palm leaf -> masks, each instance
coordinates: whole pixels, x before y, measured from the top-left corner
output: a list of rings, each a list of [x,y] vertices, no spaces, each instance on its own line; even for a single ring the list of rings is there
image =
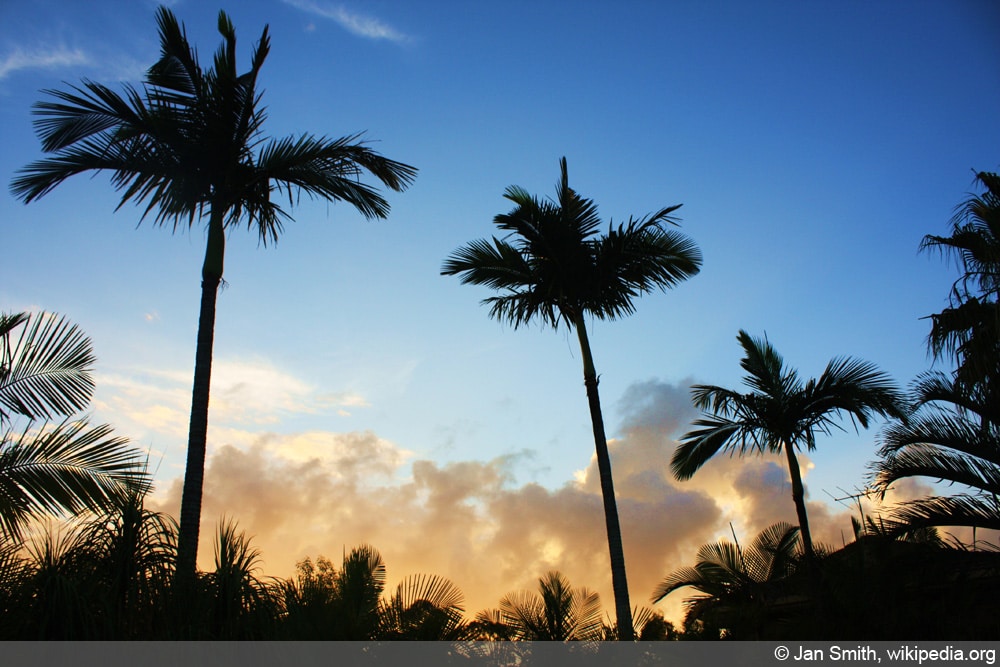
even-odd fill
[[[17,539],[30,519],[49,513],[78,513],[84,510],[98,510],[131,488],[148,484],[148,479],[137,453],[126,446],[126,438],[111,437],[112,428],[107,425],[90,427],[86,420],[64,422],[38,433],[30,426],[14,439],[10,430],[3,432],[0,442],[0,533]]]
[[[0,315],[0,424],[10,419],[10,412],[24,416],[29,419],[50,418],[56,415],[68,415],[83,408],[89,403],[94,387],[91,373],[95,358],[90,341],[78,327],[69,323],[65,318],[45,313],[20,314]],[[22,326],[20,334],[15,337],[15,330]]]

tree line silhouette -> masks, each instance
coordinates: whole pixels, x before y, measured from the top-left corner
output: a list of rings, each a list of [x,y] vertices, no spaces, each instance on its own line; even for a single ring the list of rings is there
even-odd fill
[[[346,201],[367,218],[385,218],[390,208],[377,189],[359,180],[366,173],[394,191],[408,187],[418,170],[374,153],[359,134],[333,139],[306,136],[265,139],[257,78],[271,46],[266,26],[253,51],[250,71],[237,73],[235,29],[225,12],[219,13],[220,46],[209,69],[203,69],[173,12],[161,7],[156,14],[162,53],[139,88],[125,85],[123,95],[90,80],[35,105],[36,129],[48,156],[25,167],[11,183],[12,194],[29,203],[75,174],[109,170],[113,186],[160,225],[208,224],[187,454],[180,522],[143,507],[152,483],[140,455],[106,425],[91,427],[87,417],[75,417],[91,400],[94,357],[89,340],[63,317],[44,313],[0,314],[0,638],[404,639],[599,640],[872,636],[997,637],[1000,623],[984,610],[1000,587],[997,552],[939,537],[938,527],[1000,528],[1000,444],[997,440],[1000,366],[1000,176],[977,173],[979,190],[957,209],[949,236],[926,236],[920,248],[956,257],[963,273],[951,288],[949,308],[932,316],[928,347],[934,359],[954,364],[956,370],[925,372],[906,393],[871,362],[835,357],[818,378],[802,380],[767,340],[739,331],[746,391],[697,384],[691,399],[704,413],[682,438],[670,465],[677,480],[687,479],[718,452],[785,455],[798,525],[774,524],[743,548],[737,539],[702,546],[695,565],[667,575],[651,596],[655,602],[682,588],[694,588],[682,629],[630,601],[612,472],[586,318],[613,320],[634,313],[636,297],[668,289],[697,274],[703,259],[695,243],[675,229],[677,205],[603,229],[595,203],[571,189],[564,157],[554,199],[539,199],[516,185],[504,192],[515,208],[493,220],[502,236],[470,242],[447,257],[440,272],[498,293],[484,300],[493,317],[517,327],[535,320],[577,331],[600,476],[616,619],[604,621],[598,596],[553,571],[539,578],[539,593],[514,593],[467,621],[459,589],[440,577],[414,574],[387,595],[384,564],[375,548],[360,545],[345,556],[340,569],[323,557],[301,561],[292,580],[259,578],[259,553],[233,519],[223,519],[215,537],[214,571],[197,571],[216,297],[222,279],[226,231],[243,223],[265,243],[276,242],[289,215],[280,202],[306,196]],[[812,542],[797,454],[816,448],[816,436],[839,426],[840,415],[866,429],[875,417],[890,419],[869,483],[883,498],[895,482],[914,476],[959,483],[967,492],[932,496],[886,507],[884,516],[855,519],[855,541],[838,550]],[[946,623],[929,623],[931,604],[960,609]],[[75,516],[77,520],[38,532],[40,518]]]

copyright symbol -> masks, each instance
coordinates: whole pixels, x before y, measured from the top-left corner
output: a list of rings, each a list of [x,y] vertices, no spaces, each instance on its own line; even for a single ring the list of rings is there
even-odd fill
[[[789,656],[789,649],[784,646],[777,646],[774,651],[774,655],[777,660],[782,661],[786,660]]]

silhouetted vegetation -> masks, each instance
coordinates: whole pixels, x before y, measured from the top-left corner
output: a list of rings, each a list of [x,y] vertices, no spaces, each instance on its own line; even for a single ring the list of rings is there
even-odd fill
[[[417,170],[370,150],[360,136],[265,138],[257,79],[271,46],[265,26],[243,75],[236,68],[234,25],[223,11],[217,21],[223,39],[210,68],[204,70],[174,13],[162,6],[156,13],[161,52],[139,88],[126,85],[122,94],[88,80],[35,105],[36,127],[46,158],[26,166],[10,185],[14,196],[31,203],[78,173],[106,171],[125,202],[140,204],[157,225],[208,225],[181,522],[144,506],[152,484],[137,452],[106,425],[92,427],[79,413],[93,394],[91,341],[64,318],[45,313],[0,314],[0,640],[308,640],[535,641],[779,639],[996,639],[1000,632],[994,604],[1000,592],[1000,547],[947,534],[948,528],[1000,529],[1000,175],[982,171],[975,180],[981,190],[959,206],[948,236],[927,235],[920,246],[956,258],[961,274],[951,287],[949,307],[932,315],[927,347],[936,362],[955,365],[919,375],[906,396],[875,365],[848,357],[834,358],[818,378],[803,381],[767,341],[739,331],[746,393],[711,385],[693,386],[693,404],[705,412],[684,436],[670,463],[676,479],[689,479],[718,452],[785,455],[798,524],[772,524],[744,546],[735,538],[702,545],[693,565],[668,573],[652,594],[652,602],[691,588],[681,629],[650,608],[631,608],[610,460],[586,319],[612,320],[632,314],[637,296],[668,289],[699,273],[702,259],[696,244],[673,229],[675,205],[602,231],[596,205],[570,188],[565,157],[554,200],[542,200],[513,185],[504,194],[515,207],[492,221],[505,236],[471,242],[446,258],[441,272],[499,292],[485,299],[491,316],[517,327],[533,321],[577,331],[603,497],[616,618],[605,617],[598,594],[551,570],[538,579],[538,591],[513,592],[468,618],[459,586],[439,575],[411,574],[387,592],[387,567],[376,548],[364,544],[345,553],[339,567],[323,556],[301,560],[292,579],[263,577],[260,551],[232,517],[219,522],[211,571],[196,570],[217,293],[223,279],[226,232],[245,222],[264,244],[276,242],[289,215],[277,202],[287,195],[290,206],[300,194],[347,202],[366,218],[385,218],[390,207],[377,189],[358,180],[366,173],[396,192],[412,183]],[[897,482],[914,477],[960,485],[959,492],[902,501],[854,521],[854,540],[837,549],[813,543],[797,453],[815,449],[817,433],[829,433],[839,415],[866,429],[876,416],[888,419],[870,481],[883,500]]]

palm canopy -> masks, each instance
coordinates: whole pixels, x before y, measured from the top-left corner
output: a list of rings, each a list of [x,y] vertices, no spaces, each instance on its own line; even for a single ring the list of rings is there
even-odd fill
[[[972,195],[959,206],[953,218],[949,236],[926,235],[921,244],[921,250],[936,250],[956,260],[962,273],[952,288],[949,307],[929,317],[932,324],[928,339],[928,348],[935,360],[951,355],[956,363],[955,378],[959,387],[969,391],[985,390],[996,395],[995,379],[1000,373],[1000,305],[997,300],[1000,295],[1000,174],[979,172],[975,180],[985,191]]]
[[[955,285],[957,294],[964,295],[970,293],[970,283],[980,294],[996,296],[1000,291],[1000,175],[988,172],[978,172],[975,180],[985,191],[972,195],[958,207],[952,219],[951,236],[926,235],[919,246],[923,250],[937,250],[956,259],[964,272]]]
[[[768,605],[776,600],[783,592],[783,581],[796,570],[801,554],[798,527],[780,522],[765,528],[745,549],[738,543],[725,540],[700,546],[694,567],[683,567],[666,576],[652,593],[652,602],[658,602],[677,590],[687,587],[692,588],[699,593],[685,600],[688,620],[704,620],[713,614],[729,618],[730,630],[749,634],[744,638],[758,638]]]
[[[562,322],[571,326],[586,314],[611,320],[634,313],[633,299],[656,288],[667,289],[698,273],[702,257],[696,245],[681,233],[661,227],[664,223],[677,224],[672,214],[680,205],[672,206],[626,224],[610,225],[607,234],[599,234],[601,223],[594,201],[580,196],[568,184],[567,161],[563,158],[555,199],[541,200],[517,186],[508,187],[504,196],[516,205],[512,212],[495,216],[493,224],[510,235],[474,241],[452,253],[442,265],[443,275],[461,275],[462,283],[486,286],[503,293],[483,300],[491,307],[490,315],[518,327],[537,317],[555,328]]]
[[[874,415],[902,417],[901,396],[891,379],[871,363],[849,358],[837,358],[830,361],[820,377],[803,382],[795,369],[786,367],[782,358],[768,341],[754,338],[741,329],[738,339],[745,353],[740,365],[747,373],[743,382],[752,390],[745,394],[718,386],[696,385],[691,389],[695,407],[714,413],[694,421],[695,429],[684,435],[670,462],[677,479],[688,479],[720,450],[741,455],[751,452],[780,452],[783,447],[815,449],[815,432],[829,433],[832,427],[839,427],[834,417],[843,412],[865,429]]]
[[[266,118],[256,80],[270,48],[266,26],[253,52],[251,70],[237,74],[235,30],[227,15],[220,11],[218,28],[224,39],[209,70],[203,72],[184,30],[170,10],[161,6],[156,15],[161,45],[161,57],[148,71],[141,89],[126,84],[122,95],[96,82],[86,81],[68,91],[45,90],[52,100],[35,104],[36,126],[44,151],[56,154],[26,166],[10,187],[15,196],[29,202],[44,195],[71,176],[88,171],[111,171],[113,186],[123,193],[119,207],[131,200],[145,205],[144,217],[154,211],[156,224],[191,225],[207,210],[223,215],[226,227],[245,220],[264,244],[276,241],[289,214],[278,203],[284,195],[291,206],[299,194],[349,202],[367,218],[386,217],[389,205],[376,189],[357,180],[365,170],[394,190],[404,189],[417,173],[413,167],[382,157],[359,141],[360,134],[334,139],[307,136],[263,140],[260,130]]]
[[[599,640],[604,636],[599,595],[585,588],[572,588],[567,578],[559,572],[551,571],[539,580],[539,592],[521,591],[506,595],[500,602],[499,609],[482,612],[476,617],[481,624],[497,626],[502,631],[498,634],[511,639],[541,641],[576,641]]]
[[[880,452],[882,459],[874,465],[876,489],[884,493],[897,481],[912,477],[922,477],[960,485],[966,492],[949,495],[934,495],[905,502],[893,508],[890,515],[902,530],[938,526],[963,526],[1000,529],[1000,435],[1000,412],[996,403],[981,395],[971,394],[956,381],[940,373],[927,373],[919,378],[914,389],[919,410],[907,421],[894,423],[883,432]]]

